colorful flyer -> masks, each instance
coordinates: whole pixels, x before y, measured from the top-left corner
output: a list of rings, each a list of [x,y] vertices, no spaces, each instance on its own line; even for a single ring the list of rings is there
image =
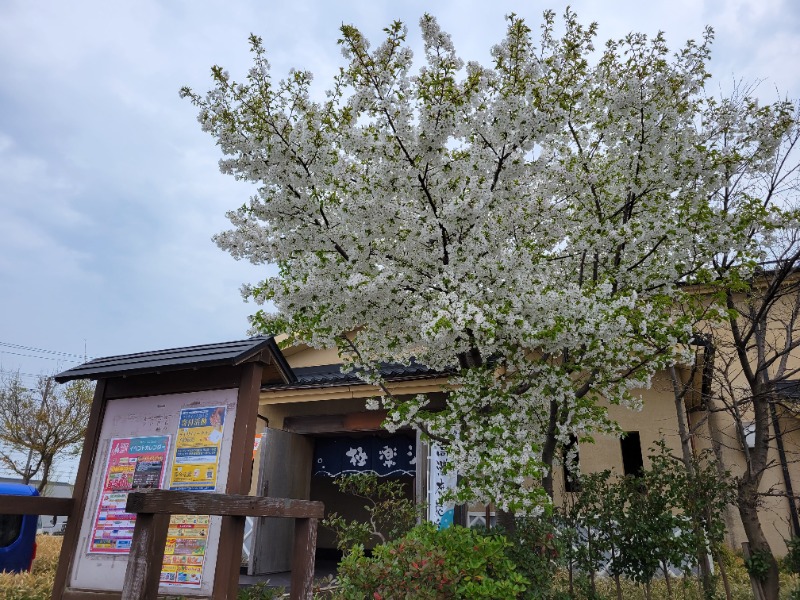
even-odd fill
[[[176,440],[170,486],[170,490],[197,491],[212,491],[216,490],[220,450],[222,441],[226,406],[184,409],[181,412],[179,427]]]
[[[160,584],[199,587],[202,580],[202,570],[206,549],[210,517],[202,515],[174,515],[170,521],[160,582]]]
[[[226,411],[226,406],[199,408],[188,408],[181,411],[174,452],[169,489],[187,491],[215,491],[217,484],[219,462]],[[202,581],[202,572],[209,532],[210,517],[201,515],[172,515],[170,523],[160,581],[161,585],[199,588]]]
[[[164,467],[169,450],[170,436],[153,436],[155,437],[112,438],[106,466],[104,481],[89,543],[88,553],[127,554],[130,549],[135,523],[135,515],[125,512],[125,508],[128,492],[135,489],[158,488],[162,486],[165,471]]]

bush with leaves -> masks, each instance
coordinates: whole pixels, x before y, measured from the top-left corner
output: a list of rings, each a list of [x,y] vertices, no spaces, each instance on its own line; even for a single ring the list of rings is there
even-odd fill
[[[366,521],[356,520],[348,520],[334,512],[328,515],[322,522],[323,526],[333,529],[337,537],[337,547],[345,552],[357,545],[367,546],[371,542],[377,540],[380,544],[397,539],[414,527],[423,508],[407,497],[402,482],[397,480],[382,478],[370,473],[357,473],[338,477],[335,482],[341,492],[354,496],[364,501],[364,508],[368,516]]]
[[[425,523],[414,528],[403,538],[375,547],[371,557],[364,556],[363,546],[356,546],[339,566],[340,588],[337,597],[341,600],[389,600],[481,600],[489,600],[521,598],[528,584],[526,578],[516,570],[515,564],[507,554],[510,544],[504,536],[488,534],[457,526],[438,531],[433,524]]]
[[[669,590],[669,567],[678,567],[685,571],[696,566],[700,558],[719,547],[724,535],[723,508],[734,499],[732,484],[705,455],[688,466],[672,456],[662,439],[649,455],[650,468],[641,470],[638,476],[615,477],[609,470],[585,476],[581,479],[581,492],[564,512],[565,522],[572,526],[571,539],[566,540],[565,548],[568,564],[589,575],[592,592],[596,591],[592,574],[598,571],[605,571],[614,577],[619,597],[621,593],[620,581],[623,576],[647,587],[659,572],[663,573]]]
[[[521,597],[527,600],[547,599],[553,597],[553,583],[558,571],[564,560],[563,535],[557,526],[551,509],[539,517],[523,517],[515,520],[515,531],[508,532],[499,527],[492,530],[493,533],[499,533],[506,536],[510,543],[506,553],[514,562],[518,571],[528,579],[530,585]]]

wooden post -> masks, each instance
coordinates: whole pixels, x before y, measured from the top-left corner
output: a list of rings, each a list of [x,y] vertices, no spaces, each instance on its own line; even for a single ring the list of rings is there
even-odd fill
[[[157,600],[159,582],[170,518],[169,514],[142,513],[137,516],[130,553],[122,590],[121,600]]]
[[[70,570],[74,559],[78,554],[78,539],[82,518],[88,502],[89,478],[96,455],[106,406],[106,380],[99,380],[96,385],[81,456],[73,490],[73,504],[68,519],[53,585],[52,600],[61,600],[68,584]]]
[[[225,494],[248,494],[250,487],[251,458],[255,435],[259,401],[259,395],[263,366],[259,361],[245,365],[239,385],[236,412],[233,428],[228,475],[225,487]],[[223,516],[221,524],[213,591],[214,600],[235,600],[237,596],[245,523],[244,517],[234,516]]]
[[[317,533],[317,518],[297,518],[295,522],[295,531],[292,563],[290,600],[311,600],[313,592],[313,582],[315,559],[315,553]]]

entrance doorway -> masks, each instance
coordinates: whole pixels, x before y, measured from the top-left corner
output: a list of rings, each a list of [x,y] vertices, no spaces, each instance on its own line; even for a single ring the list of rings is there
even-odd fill
[[[360,435],[320,435],[314,439],[314,452],[309,499],[325,502],[326,516],[335,512],[346,520],[368,520],[368,513],[365,507],[370,500],[340,491],[335,481],[337,477],[360,473],[373,473],[380,479],[390,479],[401,482],[405,498],[415,501],[416,450],[413,434],[392,434],[382,431],[365,433]],[[341,554],[336,547],[336,535],[330,528],[322,527],[318,530],[317,557],[322,560],[341,560]],[[371,548],[379,540],[372,540],[366,547]]]

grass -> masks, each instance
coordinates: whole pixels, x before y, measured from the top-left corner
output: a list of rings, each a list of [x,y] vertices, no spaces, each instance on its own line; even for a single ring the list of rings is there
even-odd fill
[[[53,584],[63,537],[59,536],[37,536],[37,553],[30,573],[12,573],[0,572],[0,596],[5,600],[47,600],[51,598]]]

